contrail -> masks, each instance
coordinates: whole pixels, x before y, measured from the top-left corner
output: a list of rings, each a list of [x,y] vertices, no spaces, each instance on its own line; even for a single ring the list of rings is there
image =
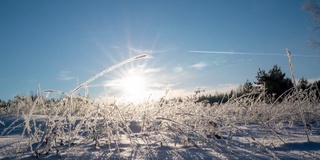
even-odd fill
[[[231,52],[215,51],[187,51],[193,53],[197,53],[214,54],[219,54],[236,55],[250,55],[267,56],[287,56],[287,54],[282,54],[266,53],[256,53],[240,52]],[[316,55],[293,55],[293,54],[290,56],[297,57],[303,57],[316,58],[320,58],[320,56]]]

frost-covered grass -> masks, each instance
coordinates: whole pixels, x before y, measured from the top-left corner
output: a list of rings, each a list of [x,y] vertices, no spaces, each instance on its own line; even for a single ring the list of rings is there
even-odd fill
[[[238,97],[234,95],[227,103],[210,105],[204,102],[197,102],[197,94],[187,98],[179,97],[177,101],[164,96],[160,101],[146,101],[136,104],[109,98],[93,100],[73,95],[79,90],[98,77],[130,61],[141,57],[137,56],[101,72],[73,90],[64,98],[58,101],[45,100],[41,95],[34,100],[28,97],[16,96],[14,107],[1,108],[0,121],[0,159],[59,159],[190,159],[315,159],[320,156],[320,105],[315,90],[298,91],[296,88],[289,90],[290,94],[282,98],[281,102],[269,97],[263,92],[258,94],[252,93]]]
[[[242,97],[236,97],[224,104],[218,104],[212,105],[204,103],[195,103],[196,97],[189,98],[182,101],[171,100],[161,101],[146,101],[139,104],[128,103],[111,99],[99,99],[94,101],[80,97],[73,96],[54,103],[48,103],[40,97],[34,101],[22,97],[18,102],[18,106],[15,113],[1,115],[0,131],[2,135],[0,145],[1,150],[0,157],[9,159],[14,158],[21,159],[35,157],[42,159],[54,159],[58,158],[67,159],[102,159],[106,158],[117,159],[162,159],[167,158],[172,159],[271,159],[288,159],[292,158],[303,159],[315,158],[320,156],[320,109],[319,100],[311,94],[299,93],[300,105],[297,104],[297,96],[293,94],[287,97],[280,103],[265,103],[261,94],[261,99],[253,100],[250,96]],[[304,120],[307,124],[310,142],[307,141],[306,134],[304,130]],[[305,120],[301,119],[301,107]]]

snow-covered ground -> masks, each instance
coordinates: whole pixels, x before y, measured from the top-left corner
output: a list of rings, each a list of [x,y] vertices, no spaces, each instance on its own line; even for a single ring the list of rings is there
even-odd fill
[[[293,123],[283,122],[265,125],[260,123],[230,123],[226,125],[219,125],[216,129],[215,134],[205,134],[196,126],[189,128],[183,127],[183,124],[163,118],[158,118],[156,123],[152,123],[151,127],[142,127],[144,122],[132,120],[125,124],[117,124],[118,128],[112,123],[108,123],[111,131],[106,131],[105,123],[96,123],[96,130],[90,129],[85,129],[84,125],[75,132],[70,131],[77,130],[76,126],[80,126],[81,121],[75,122],[73,126],[65,126],[65,131],[61,134],[56,130],[53,136],[42,137],[42,135],[50,135],[46,131],[45,127],[40,125],[47,121],[45,116],[30,116],[29,126],[31,126],[29,133],[24,119],[13,116],[0,115],[0,120],[4,123],[0,125],[0,154],[0,159],[105,159],[212,159],[320,159],[320,122],[314,122],[308,126],[309,143],[307,142],[306,131],[303,124],[298,122]],[[38,132],[32,126],[37,126]],[[60,121],[56,118],[55,122]],[[67,130],[68,127],[72,129]],[[22,135],[23,132],[27,134]]]

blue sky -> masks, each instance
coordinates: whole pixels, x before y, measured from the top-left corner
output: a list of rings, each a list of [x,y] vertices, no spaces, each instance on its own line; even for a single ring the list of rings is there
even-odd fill
[[[200,87],[210,92],[219,91],[245,83],[246,79],[254,82],[258,68],[269,70],[273,65],[278,64],[286,74],[290,76],[288,61],[285,50],[287,47],[291,51],[297,80],[302,77],[312,80],[320,79],[320,72],[316,69],[320,68],[320,49],[311,47],[311,38],[317,36],[311,18],[302,8],[303,0],[288,1],[284,0],[206,0],[194,1],[176,0],[146,1],[138,0],[72,1],[47,1],[33,0],[29,1],[3,0],[0,3],[0,51],[1,55],[0,72],[0,99],[6,100],[12,98],[17,94],[27,95],[32,91],[36,91],[39,83],[42,90],[51,89],[67,92],[101,71],[124,60],[142,53],[149,53],[149,58],[136,61],[115,70],[99,78],[88,86],[90,96],[95,97],[103,95],[116,96],[121,96],[122,91],[117,83],[126,75],[133,74],[139,74],[145,76],[147,92],[158,94],[164,94],[166,89],[181,91],[192,91]]]

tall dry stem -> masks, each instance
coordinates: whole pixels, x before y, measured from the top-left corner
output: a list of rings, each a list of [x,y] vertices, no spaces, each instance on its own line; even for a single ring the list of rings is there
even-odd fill
[[[299,89],[296,83],[294,74],[293,65],[291,58],[291,53],[288,48],[286,50],[289,62],[290,68],[292,79],[293,84],[298,97],[297,96],[298,100],[298,106],[300,113],[301,119],[304,125],[305,133],[306,131],[307,142],[310,142],[307,124],[305,119],[303,110],[301,105],[301,101]]]
[[[139,59],[147,57],[147,54],[142,54],[137,56],[136,56],[119,63],[109,68],[104,70],[101,72],[97,74],[93,77],[89,79],[83,83],[78,86],[74,89],[69,92],[67,96],[68,97],[72,96],[73,94],[82,88],[86,86],[90,83],[96,79],[109,72],[113,70],[126,64]]]

